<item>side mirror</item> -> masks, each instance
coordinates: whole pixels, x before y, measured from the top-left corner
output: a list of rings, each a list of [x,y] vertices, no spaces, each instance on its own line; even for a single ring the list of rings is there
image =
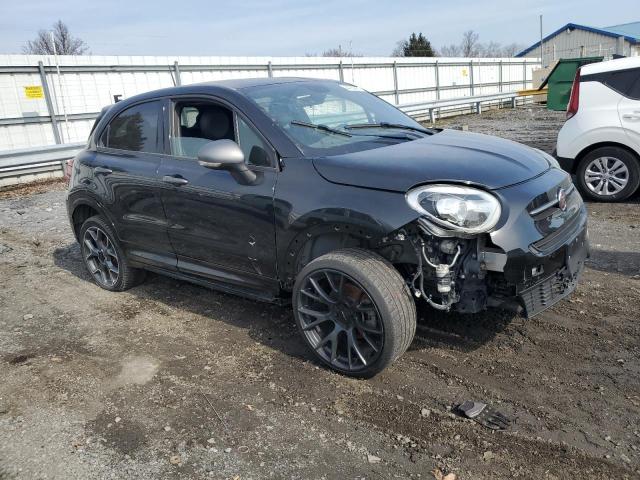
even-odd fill
[[[249,170],[245,163],[244,154],[236,142],[228,139],[221,139],[223,140],[211,141],[199,149],[197,157],[199,165],[209,169],[227,170],[240,184],[250,185],[256,182],[257,176],[253,171]]]

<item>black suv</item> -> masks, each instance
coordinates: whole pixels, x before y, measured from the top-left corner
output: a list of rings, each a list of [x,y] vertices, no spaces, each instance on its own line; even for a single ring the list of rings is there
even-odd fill
[[[318,359],[342,373],[368,378],[386,367],[407,349],[415,332],[417,301],[439,310],[475,313],[489,307],[503,307],[534,315],[572,292],[588,253],[586,209],[570,178],[549,154],[499,138],[450,130],[427,129],[386,102],[352,85],[326,80],[264,78],[184,86],[142,94],[105,108],[93,128],[86,148],[74,160],[67,202],[69,217],[87,267],[98,286],[115,292],[133,287],[147,269],[253,299],[291,304],[302,337]]]

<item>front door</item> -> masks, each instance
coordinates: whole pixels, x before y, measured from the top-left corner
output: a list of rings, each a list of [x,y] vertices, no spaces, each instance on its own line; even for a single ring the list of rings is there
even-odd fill
[[[167,103],[167,120],[170,125],[166,156],[162,161],[158,173],[162,184],[161,195],[168,222],[169,238],[178,257],[178,269],[189,274],[252,288],[263,288],[265,282],[274,283],[276,278],[275,237],[273,198],[277,174],[274,151],[253,126],[226,105],[202,99],[176,99]],[[226,171],[206,168],[198,164],[197,152],[205,143],[222,139],[235,140],[244,152],[247,165],[259,175],[254,185],[241,185]]]

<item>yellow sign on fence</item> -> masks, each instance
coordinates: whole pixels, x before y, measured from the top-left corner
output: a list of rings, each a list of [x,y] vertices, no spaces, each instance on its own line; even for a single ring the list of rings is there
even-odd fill
[[[26,98],[33,99],[39,99],[44,98],[43,88],[39,85],[34,85],[36,86],[24,86],[24,89]]]

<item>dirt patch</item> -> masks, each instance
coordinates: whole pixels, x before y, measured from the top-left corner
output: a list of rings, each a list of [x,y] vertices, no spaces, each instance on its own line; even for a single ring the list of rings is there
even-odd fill
[[[531,321],[495,310],[474,316],[446,315],[424,309],[413,346],[396,364],[372,380],[359,381],[336,375],[315,363],[302,346],[288,308],[257,303],[154,275],[136,289],[119,294],[103,291],[90,282],[67,222],[62,190],[55,188],[0,199],[0,265],[0,478],[130,478],[153,479],[191,478],[250,479],[275,478],[431,478],[434,467],[463,479],[516,478],[556,479],[563,478],[638,478],[640,467],[640,251],[638,203],[589,205],[593,255],[575,295]],[[470,130],[499,134],[546,148],[553,143],[563,115],[550,111],[507,110],[449,120],[468,123]],[[507,432],[494,432],[456,415],[452,407],[465,399],[484,400],[515,420]]]
[[[66,189],[67,183],[63,178],[54,178],[30,183],[26,184],[22,184],[0,187],[0,199],[19,198],[28,195],[32,195],[37,193],[41,193],[53,190],[62,190]]]

